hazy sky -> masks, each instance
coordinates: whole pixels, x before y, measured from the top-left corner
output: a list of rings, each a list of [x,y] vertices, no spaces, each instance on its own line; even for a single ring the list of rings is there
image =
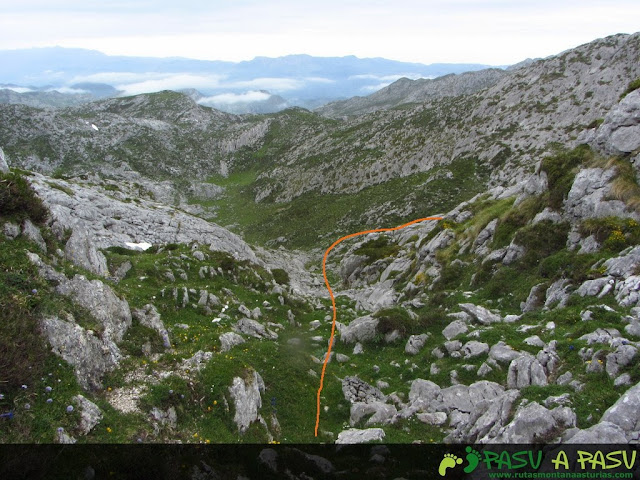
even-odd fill
[[[446,62],[468,62],[498,65],[514,63],[528,57],[545,57],[610,34],[640,31],[640,2],[636,0],[498,0],[490,1],[468,0],[326,0],[322,1],[292,0],[16,0],[2,5],[0,17],[0,50],[54,45],[95,49],[108,54],[147,56],[176,56],[237,61],[262,56],[272,57],[301,53],[319,56],[385,57],[390,59],[423,63]]]

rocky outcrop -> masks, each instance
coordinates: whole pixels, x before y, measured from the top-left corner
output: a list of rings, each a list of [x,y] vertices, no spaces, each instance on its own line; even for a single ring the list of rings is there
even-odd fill
[[[358,403],[363,403],[367,404],[376,402],[385,401],[387,397],[377,388],[370,385],[356,376],[347,376],[342,381],[342,390],[346,400],[353,404]]]
[[[253,337],[274,340],[278,338],[278,334],[267,328],[262,324],[255,320],[252,320],[248,318],[242,318],[232,327],[235,332]]]
[[[379,320],[369,315],[354,319],[349,325],[337,324],[340,335],[341,341],[345,343],[367,342],[372,340],[376,337]]]
[[[605,117],[604,122],[598,127],[593,139],[590,143],[596,149],[607,155],[621,155],[633,152],[640,148],[640,90],[636,90],[627,95],[615,106],[611,110]]]
[[[223,333],[219,338],[221,345],[220,352],[226,352],[230,350],[235,346],[245,343],[244,338],[236,333],[232,332]]]
[[[617,175],[615,169],[591,168],[586,168],[579,171],[576,176],[564,204],[565,218],[574,223],[589,218],[597,218],[611,216],[625,217],[640,219],[640,215],[627,209],[624,202],[617,200],[609,200],[611,186],[611,182]]]
[[[518,443],[526,443],[530,444],[538,442],[550,442],[558,436],[560,432],[568,428],[575,427],[576,423],[576,415],[569,407],[559,407],[549,410],[536,402],[532,402],[519,407],[512,421],[507,425],[493,438],[487,443],[501,443],[505,444]]]
[[[600,422],[607,422],[619,426],[623,431],[628,442],[632,441],[636,442],[640,441],[640,383],[626,391],[610,408],[605,411]]]
[[[38,173],[29,178],[33,188],[52,214],[52,230],[62,238],[64,231],[80,229],[78,239],[72,244],[79,250],[77,258],[83,263],[92,252],[91,247],[85,245],[85,236],[97,250],[113,246],[127,247],[127,243],[139,243],[146,242],[152,244],[181,243],[189,244],[193,242],[203,245],[209,245],[211,250],[226,251],[239,259],[257,262],[257,258],[249,246],[238,236],[215,224],[187,214],[179,210],[142,199],[135,202],[128,202],[107,195],[93,188],[56,179],[55,183],[59,188],[51,187],[52,180]],[[90,268],[100,268],[100,258],[89,261]]]
[[[84,389],[102,389],[102,378],[104,374],[113,370],[117,367],[122,356],[119,349],[113,341],[107,337],[101,338],[79,326],[70,318],[66,321],[56,317],[45,317],[41,323],[44,334],[54,353],[62,358],[72,366],[78,382]]]
[[[101,323],[104,328],[104,337],[119,343],[132,323],[132,316],[127,302],[118,298],[111,288],[98,280],[89,281],[83,275],[75,275],[73,279],[60,283],[56,288],[56,293],[71,297],[74,302],[90,311],[93,317]]]
[[[109,272],[105,256],[100,252],[96,248],[92,241],[86,232],[87,228],[82,225],[77,225],[73,230],[72,234],[66,244],[64,253],[66,258],[74,264],[89,271],[90,272],[100,276],[107,276]]]
[[[263,380],[259,373],[254,370],[249,370],[246,374],[244,378],[239,377],[235,377],[229,389],[235,408],[234,420],[240,433],[245,433],[253,422],[259,421],[264,422],[259,414],[259,410],[262,406],[262,400],[261,395],[265,390],[265,385]]]
[[[335,443],[338,444],[357,444],[368,443],[376,441],[382,441],[385,437],[385,432],[380,428],[371,428],[362,430],[354,428],[340,432]]]
[[[78,429],[82,435],[86,435],[102,420],[103,416],[101,411],[97,405],[81,395],[78,395],[73,398],[74,403],[79,407],[80,413],[80,420],[78,425]]]
[[[411,335],[409,338],[405,347],[405,353],[412,355],[417,355],[424,346],[429,336],[428,334],[422,334],[418,335]]]
[[[39,229],[27,218],[23,223],[22,230],[22,234],[32,241],[37,244],[42,251],[46,253],[47,251],[47,247],[45,242]]]
[[[8,173],[9,171],[9,167],[4,152],[0,146],[0,173]]]
[[[393,423],[398,412],[395,406],[378,401],[374,401],[369,403],[359,402],[351,404],[350,417],[350,425],[354,426],[368,416],[370,416],[367,420],[365,425],[368,426],[378,424],[384,424]]]
[[[164,325],[160,315],[155,306],[151,304],[147,304],[142,308],[133,310],[133,316],[144,326],[152,329],[158,332],[163,342],[163,346],[168,349],[172,348],[168,332]]]
[[[488,325],[492,323],[500,322],[502,320],[500,316],[487,310],[486,308],[469,303],[462,303],[458,305],[462,310],[470,315],[475,320],[479,323],[484,325]]]

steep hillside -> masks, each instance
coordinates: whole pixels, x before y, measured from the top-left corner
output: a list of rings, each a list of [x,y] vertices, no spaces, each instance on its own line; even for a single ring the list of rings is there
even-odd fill
[[[456,96],[469,94],[489,88],[509,72],[498,69],[486,69],[481,71],[463,73],[458,75],[452,74],[430,79],[423,79],[411,80],[407,78],[400,79],[388,86],[366,97],[355,97],[342,101],[330,103],[315,110],[319,114],[334,118],[370,113],[380,110],[384,110],[410,103],[422,103],[433,98]]]

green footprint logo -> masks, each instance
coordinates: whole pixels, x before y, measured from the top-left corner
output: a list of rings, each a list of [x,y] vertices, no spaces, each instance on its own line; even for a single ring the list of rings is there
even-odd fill
[[[455,455],[446,453],[443,459],[440,464],[438,471],[440,475],[444,477],[446,475],[446,471],[450,468],[452,468],[462,463],[464,461]]]
[[[480,461],[480,453],[468,445],[465,449],[467,453],[466,458],[468,465],[464,469],[464,473],[470,473],[474,471],[477,467]]]

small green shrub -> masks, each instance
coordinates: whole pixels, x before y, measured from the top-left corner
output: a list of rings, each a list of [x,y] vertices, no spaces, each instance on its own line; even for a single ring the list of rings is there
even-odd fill
[[[356,254],[366,256],[370,263],[380,259],[395,255],[400,249],[398,245],[390,242],[386,236],[381,236],[378,238],[367,242],[360,247],[355,252]]]
[[[554,223],[548,220],[547,220],[522,228],[516,234],[514,238],[515,243],[524,247],[527,251],[521,261],[522,265],[529,268],[538,265],[541,260],[564,248],[566,243],[569,227],[568,223]]]
[[[274,279],[278,284],[283,285],[288,285],[290,281],[290,278],[288,273],[283,269],[278,268],[272,270],[272,274]]]
[[[549,191],[549,207],[556,209],[560,209],[572,185],[579,166],[593,160],[595,156],[589,146],[585,145],[580,145],[572,150],[560,152],[543,160],[541,168],[547,174]]]
[[[382,335],[385,335],[394,331],[394,330],[398,330],[402,336],[412,333],[414,324],[415,323],[406,310],[400,307],[395,307],[391,308],[385,309],[379,311],[374,314],[374,318],[378,318],[379,322],[377,326],[377,332]]]
[[[40,224],[44,223],[48,215],[48,211],[40,199],[35,193],[29,184],[22,176],[12,173],[0,174],[0,215],[20,221],[29,218],[36,224]]]
[[[106,249],[106,251],[120,255],[130,256],[134,256],[140,254],[141,252],[142,251],[130,249],[125,247],[117,246],[111,246]]]
[[[618,252],[630,245],[635,245],[640,243],[640,226],[637,221],[630,219],[625,219],[617,217],[605,217],[603,218],[597,218],[587,219],[582,222],[579,228],[579,232],[584,236],[593,235],[598,242],[602,244],[605,249],[614,252]]]
[[[640,89],[640,77],[630,82],[626,90],[621,94],[620,99],[622,99],[627,95],[635,90]]]

